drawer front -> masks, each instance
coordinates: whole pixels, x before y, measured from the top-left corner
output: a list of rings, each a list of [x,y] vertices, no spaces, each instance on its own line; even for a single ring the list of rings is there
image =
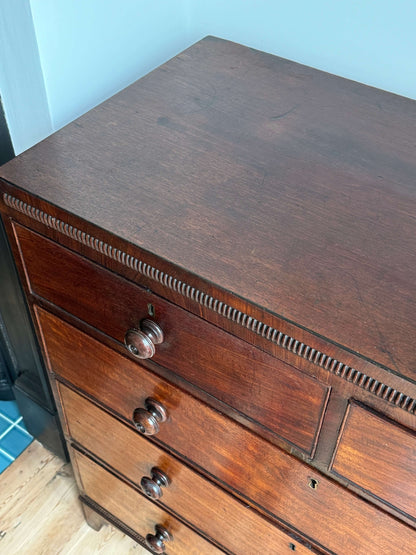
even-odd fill
[[[136,364],[42,309],[38,309],[38,318],[42,331],[44,347],[47,352],[50,367],[54,372],[103,404],[128,421],[137,407],[143,407],[146,397],[152,397],[164,404],[170,416],[162,425],[155,438],[224,483],[320,544],[337,553],[396,554],[399,550],[407,554],[414,540],[414,531],[348,492],[344,488],[325,478],[306,465],[300,462],[228,418]],[[318,481],[318,488],[310,488],[311,478]],[[367,534],[376,527],[377,534]]]
[[[166,543],[166,553],[179,555],[190,554],[198,555],[207,554],[218,555],[222,552],[158,506],[150,502],[143,496],[97,464],[75,450],[72,450],[72,459],[76,464],[81,482],[83,493],[127,526],[144,538],[149,534],[155,534],[155,525],[162,525],[172,534],[173,540]]]
[[[299,553],[310,553],[309,549],[292,539],[248,507],[239,502],[130,428],[122,424],[95,405],[62,384],[58,385],[69,434],[71,438],[95,454],[116,471],[138,485],[143,476],[150,477],[152,468],[157,467],[169,478],[170,484],[162,489],[163,493],[160,502],[233,553],[258,553],[274,555],[278,553],[289,553],[294,550]]]
[[[141,320],[149,317],[148,308],[149,303],[154,307],[155,319],[164,331],[165,341],[156,347],[155,362],[169,369],[301,449],[311,456],[314,450],[328,396],[328,389],[316,380],[193,315],[171,304],[47,239],[16,224],[15,229],[31,291],[71,313],[122,343],[127,330],[138,326]]]
[[[332,471],[394,506],[416,519],[416,436],[413,432],[406,430],[357,404],[351,403],[348,409],[332,464]]]

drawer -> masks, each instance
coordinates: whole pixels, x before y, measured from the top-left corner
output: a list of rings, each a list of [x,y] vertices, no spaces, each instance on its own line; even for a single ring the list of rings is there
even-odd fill
[[[166,553],[179,555],[190,554],[198,555],[205,554],[217,555],[223,553],[168,513],[158,506],[152,503],[143,496],[84,455],[75,450],[71,450],[72,459],[77,467],[83,494],[88,497],[143,538],[148,534],[155,534],[155,525],[162,525],[172,536],[172,540],[166,543]]]
[[[274,555],[278,553],[288,553],[294,550],[298,553],[310,553],[309,549],[300,544],[252,510],[177,460],[130,428],[122,424],[95,405],[63,385],[58,385],[61,400],[70,437],[96,455],[111,467],[131,481],[139,485],[142,477],[150,477],[152,468],[156,467],[166,475],[170,482],[168,486],[161,488],[162,492],[161,502],[206,535],[215,539],[227,550],[238,554],[257,553]]]
[[[332,471],[355,484],[414,518],[416,518],[416,434],[399,426],[358,404],[351,403],[348,408],[332,463]]]
[[[151,397],[165,406],[168,416],[155,438],[219,481],[253,502],[319,544],[337,553],[391,554],[413,552],[408,548],[414,542],[414,531],[346,490],[309,467],[198,400],[157,376],[44,310],[37,308],[38,319],[42,332],[43,342],[50,368],[58,375],[100,402],[130,423],[136,408],[144,406],[146,398]],[[369,536],[368,530],[378,530]]]
[[[299,448],[309,455],[313,454],[327,401],[329,389],[318,381],[176,306],[45,238],[15,223],[15,230],[24,264],[30,290],[107,334],[122,343],[128,329],[137,327],[143,318],[149,318],[148,305],[152,305],[155,319],[164,331],[165,341],[156,347],[155,362],[173,371],[177,374]]]

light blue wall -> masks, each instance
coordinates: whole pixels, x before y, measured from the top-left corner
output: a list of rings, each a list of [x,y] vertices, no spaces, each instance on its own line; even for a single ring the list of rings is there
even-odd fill
[[[188,2],[183,0],[160,0],[153,2],[142,0],[31,0],[32,13],[52,120],[55,129],[62,126],[135,80],[188,46]]]
[[[205,2],[195,0],[191,3],[193,31],[200,36],[211,34],[225,38],[339,75],[408,97],[416,99],[416,0],[227,0],[212,0]]]
[[[207,34],[223,37],[315,67],[412,98],[416,98],[416,0],[255,0],[159,0],[155,2],[140,0],[0,0],[0,90],[15,149],[19,152],[75,118]]]

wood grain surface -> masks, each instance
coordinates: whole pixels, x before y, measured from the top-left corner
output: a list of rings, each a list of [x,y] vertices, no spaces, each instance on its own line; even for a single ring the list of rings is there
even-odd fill
[[[74,463],[77,467],[83,487],[83,493],[115,517],[144,538],[149,534],[155,534],[155,525],[161,525],[172,534],[172,540],[166,543],[166,555],[219,555],[224,552],[213,546],[171,515],[158,506],[152,503],[145,497],[84,455],[73,449],[72,455]]]
[[[85,521],[71,467],[47,450],[39,442],[35,441],[0,476],[0,553],[10,555],[87,555],[96,554],[107,555],[122,554],[148,555],[148,551],[126,536],[112,526],[105,526],[98,532],[91,529]]]
[[[316,545],[336,553],[379,553],[395,555],[399,549],[403,553],[411,553],[415,531],[363,500],[350,493],[309,466],[297,460],[163,379],[155,375],[39,307],[37,313],[51,370],[121,417],[133,427],[132,418],[135,409],[144,407],[146,398],[151,397],[163,404],[170,417],[162,424],[155,438],[175,453],[235,492],[262,510],[284,522]],[[311,478],[319,483],[317,489],[310,486]],[[72,356],[75,348],[78,356]],[[369,536],[368,530],[375,532]]]
[[[174,372],[264,427],[295,445],[311,456],[314,450],[330,390],[323,384],[259,350],[176,306],[54,243],[20,226],[16,226],[16,232],[30,290],[123,344],[126,332],[130,329],[139,327],[141,321],[148,317],[148,306],[152,305],[153,319],[163,328],[164,340],[157,348],[152,361]]]
[[[105,463],[138,486],[142,477],[150,476],[152,467],[156,466],[169,477],[170,482],[163,490],[160,504],[170,509],[210,537],[216,539],[232,553],[255,553],[260,552],[264,555],[289,554],[291,550],[304,555],[311,554],[310,550],[257,513],[246,503],[241,503],[225,492],[136,432],[118,421],[89,401],[63,385],[58,383],[58,387],[70,438],[93,453],[98,454]],[[129,445],[130,453],[126,456],[126,445]]]
[[[219,39],[207,38],[61,131],[1,168],[0,175],[9,181],[165,259],[232,292],[412,379],[416,378],[413,340],[416,310],[415,187],[416,102],[342,79]]]
[[[352,403],[348,408],[347,414],[342,429],[332,465],[332,470],[337,474],[347,479],[380,498],[395,506],[416,520],[416,490],[414,486],[416,475],[416,434],[398,426],[379,415],[367,410],[359,405]]]

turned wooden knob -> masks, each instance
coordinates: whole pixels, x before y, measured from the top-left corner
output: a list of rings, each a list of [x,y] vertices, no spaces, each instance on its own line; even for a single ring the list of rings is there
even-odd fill
[[[173,541],[173,537],[171,533],[167,529],[160,525],[155,526],[156,535],[148,534],[145,539],[146,545],[150,549],[155,553],[163,553],[167,550],[164,542]]]
[[[144,493],[149,497],[156,500],[161,498],[163,494],[162,487],[167,487],[170,483],[168,476],[156,467],[151,468],[151,477],[144,476],[141,480],[140,484]]]
[[[152,398],[147,398],[145,401],[145,408],[139,408],[134,411],[133,416],[133,422],[139,432],[145,435],[154,435],[158,433],[159,429],[159,423],[166,422],[168,415],[166,408],[158,401]]]
[[[125,340],[125,346],[132,355],[140,359],[145,359],[153,357],[155,353],[155,345],[163,343],[164,338],[163,331],[155,322],[149,319],[145,319],[140,324],[140,329],[133,328],[128,330],[125,335],[124,342]]]

